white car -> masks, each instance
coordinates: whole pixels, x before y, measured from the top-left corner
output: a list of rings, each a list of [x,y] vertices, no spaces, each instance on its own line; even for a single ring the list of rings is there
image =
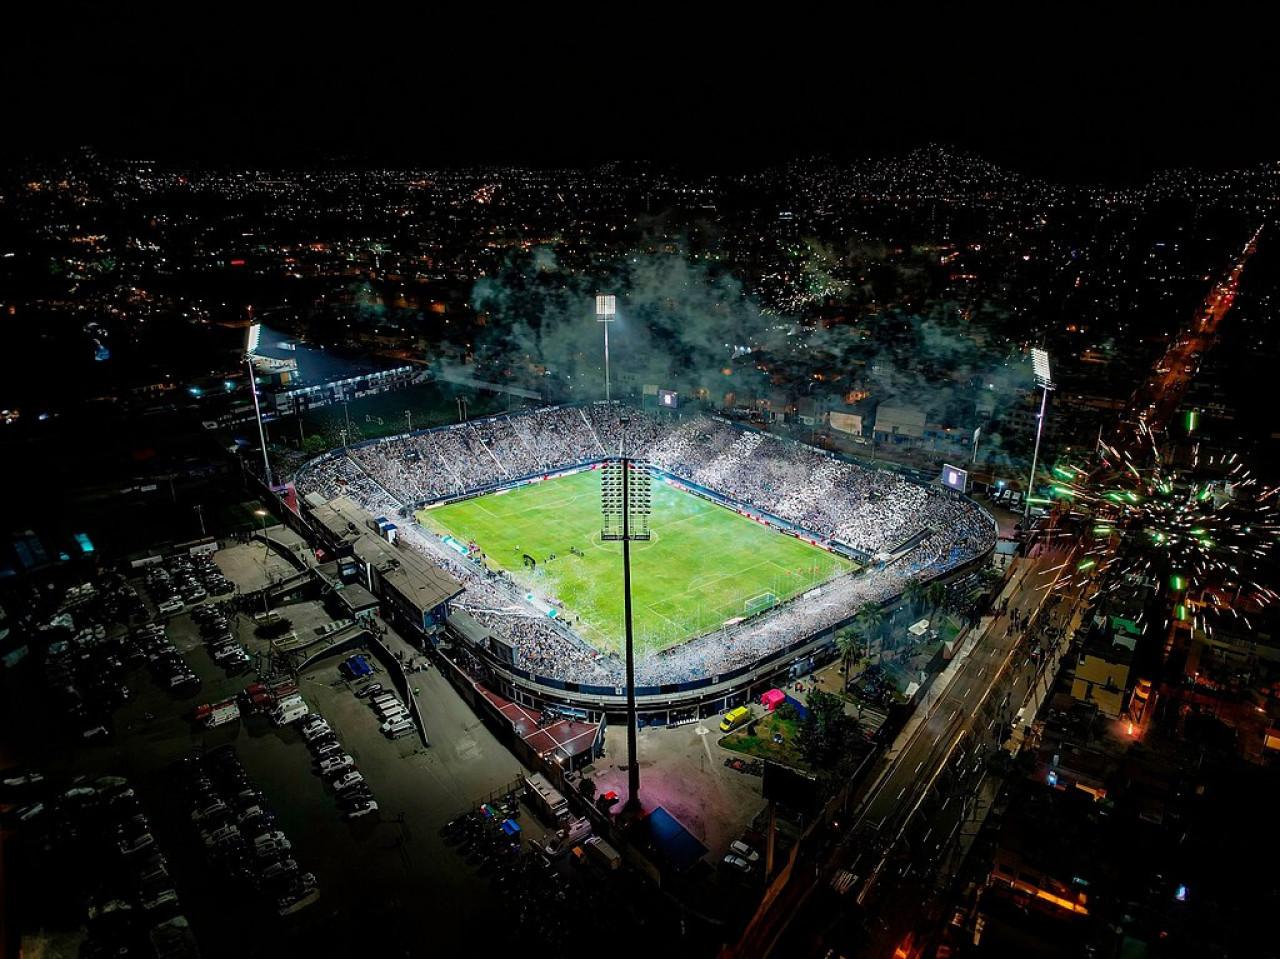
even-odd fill
[[[314,723],[304,729],[303,732],[304,737],[308,742],[318,738],[327,733],[333,732],[327,721],[322,720],[318,723]]]
[[[357,818],[376,812],[378,808],[378,803],[374,800],[370,799],[349,808],[343,812],[343,818],[349,820]]]
[[[287,838],[284,832],[280,830],[272,830],[261,834],[253,838],[253,844],[256,846],[269,842],[280,842]]]
[[[321,760],[319,764],[319,771],[321,775],[329,775],[349,768],[354,765],[354,758],[349,754],[343,754]]]
[[[182,600],[176,598],[167,600],[159,604],[157,608],[159,613],[166,614],[178,613],[183,610],[185,605]]]
[[[730,853],[725,855],[723,862],[727,865],[742,873],[750,873],[752,866],[748,861],[739,856]]]
[[[381,724],[379,728],[383,734],[389,734],[393,729],[402,724],[407,722],[412,723],[407,713],[401,713],[391,717]]]
[[[730,845],[729,849],[730,853],[743,859],[750,863],[758,862],[759,856],[759,852],[741,840],[734,840]]]
[[[364,781],[362,774],[357,770],[352,770],[343,774],[331,784],[335,792],[341,792],[351,788]]]
[[[287,839],[282,839],[261,843],[255,845],[254,852],[258,859],[282,856],[291,849],[291,842]]]

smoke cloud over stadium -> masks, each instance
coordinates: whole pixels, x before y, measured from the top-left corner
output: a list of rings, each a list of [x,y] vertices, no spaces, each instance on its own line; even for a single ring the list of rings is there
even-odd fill
[[[676,390],[686,397],[701,396],[716,404],[750,405],[766,399],[773,408],[808,397],[827,410],[864,396],[911,405],[925,412],[928,422],[961,429],[984,428],[984,449],[995,451],[1002,441],[987,425],[1011,404],[1020,403],[1033,384],[1029,363],[1021,353],[984,345],[988,333],[1008,320],[993,309],[976,320],[953,304],[928,303],[918,313],[850,307],[846,316],[816,320],[788,315],[748,294],[739,280],[717,266],[706,266],[684,251],[637,252],[589,272],[563,268],[551,250],[540,248],[511,257],[503,271],[474,285],[471,305],[486,318],[474,350],[478,365],[493,370],[518,363],[562,378],[569,398],[579,402],[604,396],[603,333],[594,313],[597,292],[617,295],[617,315],[609,330],[610,376],[612,397],[639,396],[645,384]],[[856,290],[844,290],[854,303],[861,298]],[[1006,344],[1004,335],[992,335],[989,342]]]

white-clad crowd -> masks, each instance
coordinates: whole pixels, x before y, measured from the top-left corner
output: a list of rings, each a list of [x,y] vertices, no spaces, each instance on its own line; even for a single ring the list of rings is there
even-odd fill
[[[843,544],[866,555],[892,558],[825,584],[818,597],[784,604],[731,628],[718,630],[635,663],[638,686],[706,679],[765,658],[848,618],[861,603],[885,601],[902,590],[905,576],[933,577],[993,547],[997,532],[992,519],[973,502],[915,484],[890,471],[867,469],[810,447],[701,414],[672,418],[607,403],[526,411],[363,444],[307,464],[293,479],[300,496],[314,491],[327,500],[343,492],[374,515],[405,516],[413,507],[620,454],[645,462],[747,507],[800,527],[818,539]],[[515,584],[451,553],[429,532],[402,521],[400,535],[466,585],[459,605],[483,626],[512,643],[518,665],[536,674],[581,683],[618,687],[623,681],[624,664],[591,648],[560,619],[543,616],[527,604]]]

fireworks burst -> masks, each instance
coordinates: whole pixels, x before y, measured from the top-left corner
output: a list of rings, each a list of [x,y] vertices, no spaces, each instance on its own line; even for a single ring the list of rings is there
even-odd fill
[[[1165,585],[1174,601],[1174,614],[1205,630],[1204,614],[1228,612],[1248,623],[1248,613],[1259,612],[1280,597],[1275,590],[1261,581],[1269,568],[1280,525],[1276,487],[1264,488],[1251,476],[1236,453],[1200,462],[1197,448],[1189,470],[1177,471],[1164,464],[1150,430],[1140,423],[1138,451],[1145,467],[1129,451],[1100,442],[1098,467],[1090,470],[1066,463],[1054,467],[1059,515],[1070,517],[1083,533],[1085,549],[1058,584],[1082,585],[1089,580],[1103,588],[1117,577]]]

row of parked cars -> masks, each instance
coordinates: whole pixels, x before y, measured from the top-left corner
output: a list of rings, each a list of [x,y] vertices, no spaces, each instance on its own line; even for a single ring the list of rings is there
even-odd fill
[[[319,898],[314,874],[301,871],[288,836],[275,826],[275,815],[245,769],[231,742],[212,748],[198,758],[182,758],[173,767],[206,863],[228,880],[241,883],[267,897],[278,912],[294,911],[300,904]]]
[[[81,777],[57,789],[41,778],[29,778],[25,788],[33,801],[19,811],[17,841],[24,845],[32,871],[25,876],[29,895],[41,895],[44,883],[61,896],[83,894],[85,939],[80,956],[141,955],[150,931],[158,924],[178,917],[181,906],[175,878],[152,828],[152,821],[129,779],[115,774],[95,778]]]
[[[417,727],[411,716],[408,706],[393,692],[384,688],[380,682],[369,682],[355,690],[356,696],[367,700],[378,719],[380,731],[390,739],[397,739],[416,733]]]
[[[345,750],[329,723],[317,713],[312,712],[298,721],[298,727],[312,755],[315,770],[332,794],[343,818],[353,820],[377,813],[378,805],[371,790],[350,753]]]
[[[190,667],[181,652],[168,636],[165,626],[161,623],[150,623],[139,627],[130,634],[126,641],[126,656],[130,662],[137,660],[145,661],[158,687],[180,696],[186,696],[201,686],[201,679]]]
[[[210,597],[230,596],[236,588],[210,557],[205,555],[171,557],[162,565],[156,565],[149,570],[145,579],[147,590],[160,614],[171,614],[180,612],[187,606],[202,602]]]
[[[247,672],[252,666],[252,657],[236,636],[232,618],[221,603],[199,605],[191,611],[192,619],[196,622],[210,657],[230,675],[237,675]]]

